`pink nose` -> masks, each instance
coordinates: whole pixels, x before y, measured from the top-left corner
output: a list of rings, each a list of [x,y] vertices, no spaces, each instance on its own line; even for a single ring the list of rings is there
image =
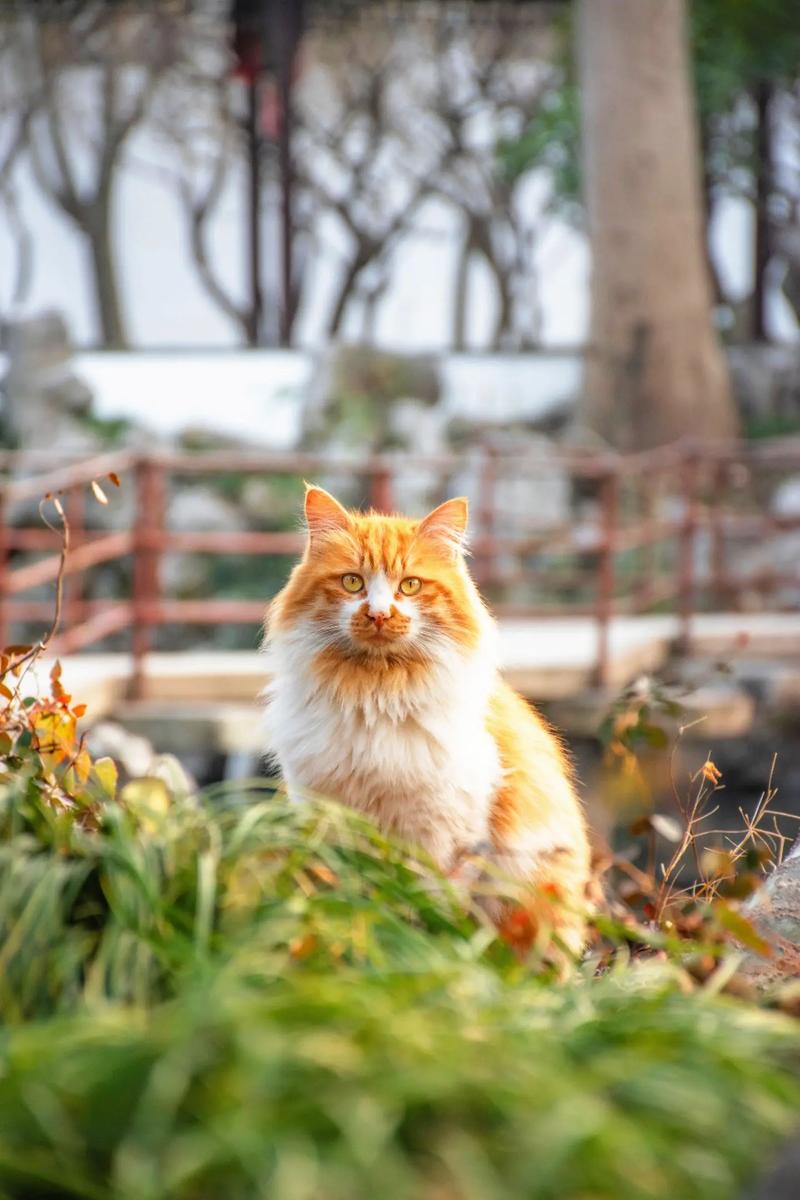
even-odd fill
[[[380,630],[387,619],[389,614],[381,610],[373,611],[369,610],[368,615],[375,625],[376,629]]]

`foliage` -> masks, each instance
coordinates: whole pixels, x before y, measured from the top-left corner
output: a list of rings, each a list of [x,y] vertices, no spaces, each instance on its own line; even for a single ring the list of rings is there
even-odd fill
[[[550,986],[466,916],[445,882],[357,819],[332,805],[292,806],[276,794],[216,795],[162,809],[146,783],[106,808],[100,828],[53,825],[43,796],[25,804],[8,785],[3,796],[6,867],[0,901],[4,959],[0,1179],[8,1194],[123,1198],[227,1196],[391,1197],[729,1196],[791,1124],[800,1092],[794,1075],[777,1061],[798,1044],[794,1029],[783,1019],[699,992],[686,996],[671,970],[619,966],[601,981],[582,976],[567,988]],[[747,1112],[748,1138],[738,1136],[740,1113]]]
[[[751,191],[750,178],[756,167],[753,139],[755,127],[752,109],[741,103],[763,82],[779,87],[793,87],[800,77],[800,25],[791,6],[780,0],[692,0],[688,3],[690,48],[698,114],[708,133],[705,168],[711,184],[738,193]],[[552,205],[575,224],[582,220],[579,97],[571,55],[572,28],[568,20],[557,23],[562,40],[560,59],[562,83],[518,139],[500,142],[497,152],[503,169],[513,177],[538,166],[547,169],[553,192]]]
[[[732,973],[725,960],[698,985],[685,970],[687,944],[668,931],[599,921],[616,953],[594,954],[568,985],[556,986],[538,958],[517,957],[421,857],[387,840],[358,816],[324,801],[293,804],[268,784],[219,788],[199,797],[171,797],[160,780],[135,780],[119,787],[109,765],[88,760],[75,720],[80,713],[53,670],[48,695],[24,695],[33,675],[9,676],[7,661],[0,808],[0,1066],[0,1194],[116,1200],[195,1200],[203,1196],[397,1200],[580,1196],[601,1198],[731,1197],[793,1125],[800,1093],[797,1028],[788,1018],[716,994]],[[670,950],[672,962],[630,961],[626,945],[647,940]]]
[[[578,88],[575,83],[565,77],[561,90],[552,93],[535,119],[516,140],[503,139],[497,146],[502,171],[509,179],[517,179],[531,169],[544,168],[550,177],[552,189],[551,207],[576,225],[582,218],[579,125],[580,121]]]
[[[798,78],[800,59],[800,27],[791,6],[780,0],[692,0],[689,6],[691,44],[697,98],[701,117],[714,116],[732,109],[742,94],[760,83],[791,84]]]
[[[0,1098],[0,1177],[13,1194],[120,1198],[226,1196],[239,1200],[256,1197],[415,1200],[424,1197],[660,1197],[731,1197],[777,1136],[791,1130],[799,1089],[774,1059],[795,1042],[782,1023],[737,1011],[708,998],[690,1002],[662,980],[609,980],[585,989],[547,990],[530,981],[504,987],[490,969],[467,958],[411,969],[308,971],[264,960],[257,943],[170,1004],[143,1014],[114,1008],[14,1029],[3,1038],[4,1084]]]

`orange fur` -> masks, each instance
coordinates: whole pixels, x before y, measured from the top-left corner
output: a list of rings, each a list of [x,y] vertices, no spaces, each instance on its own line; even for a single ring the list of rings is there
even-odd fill
[[[369,813],[383,827],[424,844],[444,869],[455,873],[476,842],[490,841],[497,866],[531,890],[527,909],[536,923],[548,922],[575,952],[581,947],[589,858],[586,828],[563,745],[537,712],[499,678],[494,664],[493,625],[466,568],[462,551],[467,515],[465,500],[448,501],[423,520],[348,512],[320,488],[307,491],[306,512],[309,536],[304,556],[272,606],[266,644],[276,663],[267,712],[273,716],[277,754],[291,787],[323,790]],[[417,594],[407,596],[399,585],[409,579],[421,581]],[[354,595],[345,590],[344,580],[361,580],[364,587]]]
[[[549,826],[555,833],[550,846],[541,853],[532,879],[539,893],[535,902],[540,919],[547,921],[575,953],[581,948],[590,868],[590,855],[586,823],[575,793],[572,765],[561,741],[536,710],[503,681],[499,681],[490,701],[488,727],[499,749],[504,771],[503,783],[494,797],[491,818],[493,844],[501,852],[527,832]],[[548,893],[554,896],[556,902],[542,913],[541,906]]]

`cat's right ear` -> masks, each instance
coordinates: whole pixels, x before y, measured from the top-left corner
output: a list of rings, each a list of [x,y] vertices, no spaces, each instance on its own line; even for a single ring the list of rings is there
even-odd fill
[[[332,496],[322,488],[306,483],[305,506],[305,517],[309,535],[312,541],[317,536],[346,529],[350,527],[350,518],[345,508]]]

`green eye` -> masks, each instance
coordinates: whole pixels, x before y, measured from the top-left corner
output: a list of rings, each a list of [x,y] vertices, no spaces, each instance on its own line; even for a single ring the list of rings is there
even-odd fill
[[[416,577],[409,577],[402,580],[399,586],[399,590],[403,595],[410,596],[417,594],[421,590],[422,583],[420,579]]]
[[[360,575],[353,573],[349,573],[342,576],[341,582],[343,587],[348,593],[355,594],[362,590],[364,586],[364,580]]]

